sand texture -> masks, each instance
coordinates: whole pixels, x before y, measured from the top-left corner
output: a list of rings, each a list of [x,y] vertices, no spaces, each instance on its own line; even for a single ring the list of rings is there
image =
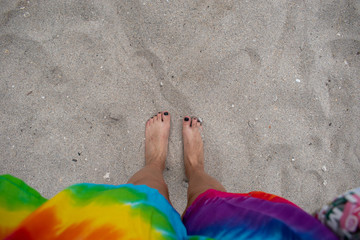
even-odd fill
[[[353,0],[205,1],[150,1],[70,0],[50,1],[0,0],[0,70],[1,124],[0,128],[1,174],[10,173],[22,179],[48,198],[70,185],[81,182],[121,184],[144,165],[145,122],[158,111],[168,110],[172,116],[167,167],[164,173],[175,208],[181,212],[185,209],[187,185],[182,159],[181,123],[184,115],[197,116],[203,118],[205,148],[206,170],[232,192],[267,191],[287,198],[311,213],[340,193],[359,185],[360,165],[360,1]]]

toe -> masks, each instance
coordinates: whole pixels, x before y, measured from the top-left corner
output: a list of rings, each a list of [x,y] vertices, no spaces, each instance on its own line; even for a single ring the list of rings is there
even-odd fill
[[[150,126],[153,122],[153,117],[152,117],[148,120],[147,124]]]
[[[197,118],[195,117],[193,117],[191,121],[191,127],[196,127],[197,125]]]
[[[156,116],[157,121],[161,121],[160,122],[162,121],[162,114],[160,111]]]
[[[187,127],[191,126],[190,125],[190,122],[191,120],[189,116],[185,116],[183,120],[183,125]]]
[[[162,120],[165,122],[169,122],[170,120],[170,116],[169,112],[165,111],[163,112],[162,113]]]

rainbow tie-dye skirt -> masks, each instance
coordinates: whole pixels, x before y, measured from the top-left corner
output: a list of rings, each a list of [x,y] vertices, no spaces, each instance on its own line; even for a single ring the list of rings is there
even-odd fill
[[[71,186],[48,200],[44,198],[36,191],[19,179],[9,175],[1,175],[0,180],[0,239],[38,240],[49,239],[152,239],[156,240],[167,239],[278,239],[337,239],[330,231],[317,220],[292,203],[277,196],[261,192],[254,192],[246,194],[235,194],[209,190],[199,196],[187,210],[182,220],[179,214],[157,190],[141,185],[126,184],[117,186],[109,185],[84,183]]]

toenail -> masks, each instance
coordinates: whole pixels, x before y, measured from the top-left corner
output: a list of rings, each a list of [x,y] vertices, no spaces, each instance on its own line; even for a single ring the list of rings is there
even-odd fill
[[[197,122],[200,122],[199,118],[198,120],[197,118]]]
[[[189,121],[189,118],[187,117],[184,118],[185,121]]]
[[[168,115],[168,112],[164,112],[164,115]]]

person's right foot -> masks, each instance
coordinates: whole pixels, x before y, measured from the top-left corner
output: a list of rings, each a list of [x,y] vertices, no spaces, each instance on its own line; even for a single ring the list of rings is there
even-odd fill
[[[168,141],[170,130],[170,114],[166,111],[164,112],[160,112],[156,115],[147,121],[145,131],[145,155],[146,165],[151,165],[158,166],[161,171],[163,171],[165,167],[165,163],[168,149]]]
[[[185,117],[183,120],[183,131],[182,129],[183,134],[184,154],[184,158],[185,170],[187,178],[189,179],[189,175],[195,170],[204,170],[204,157],[203,142],[200,131],[202,130],[201,123],[195,118]]]

